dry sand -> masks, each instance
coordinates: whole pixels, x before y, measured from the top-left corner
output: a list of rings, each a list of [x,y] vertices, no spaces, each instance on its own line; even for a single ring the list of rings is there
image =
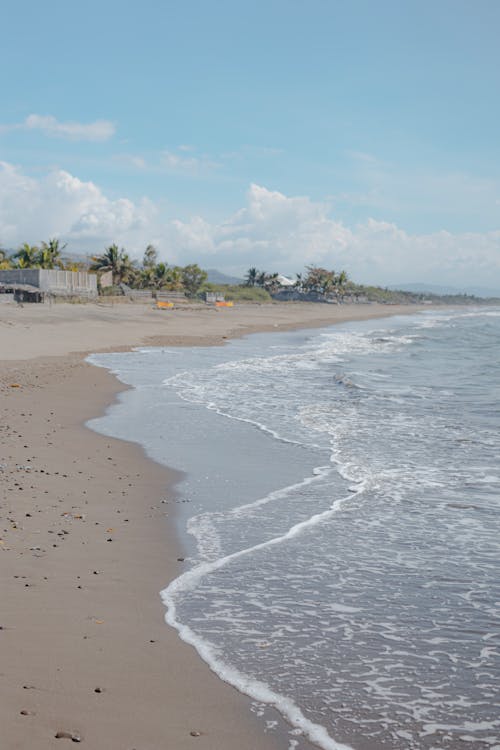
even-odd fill
[[[161,312],[144,305],[4,305],[0,305],[0,391],[4,408],[0,432],[0,552],[2,583],[0,618],[0,748],[4,750],[61,748],[75,736],[93,750],[146,750],[200,748],[207,750],[287,748],[288,740],[281,734],[265,734],[261,721],[250,712],[248,699],[220,681],[163,620],[164,612],[158,593],[182,568],[169,522],[175,513],[174,473],[148,460],[137,446],[96,435],[83,426],[85,420],[102,413],[122,386],[108,373],[85,363],[81,353],[159,343],[177,344],[222,343],[225,338],[253,331],[315,326],[338,321],[412,312],[419,308],[290,304],[236,307],[217,311],[206,307]],[[69,735],[56,739],[58,731]]]

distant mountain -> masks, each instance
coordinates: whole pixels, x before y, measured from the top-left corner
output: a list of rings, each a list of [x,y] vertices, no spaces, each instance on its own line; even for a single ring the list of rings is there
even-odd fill
[[[209,283],[219,284],[238,285],[242,283],[243,279],[226,275],[219,271],[215,269],[207,269],[208,279],[207,279]]]
[[[393,285],[388,288],[394,290],[407,291],[417,293],[427,293],[439,295],[452,295],[465,294],[483,298],[489,298],[491,297],[500,298],[500,288],[474,287],[468,287],[458,288],[425,283],[406,283],[408,284]]]

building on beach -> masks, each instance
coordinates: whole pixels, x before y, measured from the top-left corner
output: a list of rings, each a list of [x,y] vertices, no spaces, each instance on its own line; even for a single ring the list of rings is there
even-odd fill
[[[43,301],[46,297],[87,298],[97,297],[97,275],[80,271],[76,272],[63,270],[54,270],[29,268],[27,269],[16,269],[0,270],[0,293],[13,293],[15,301],[38,302]]]

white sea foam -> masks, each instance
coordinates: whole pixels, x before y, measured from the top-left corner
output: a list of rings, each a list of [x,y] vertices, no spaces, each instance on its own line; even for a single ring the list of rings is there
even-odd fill
[[[231,363],[231,346],[199,358],[197,367],[183,367],[183,354],[177,355],[179,372],[165,371],[161,404],[169,403],[168,390],[189,404],[188,416],[206,408],[242,436],[235,422],[259,429],[270,445],[278,439],[299,465],[304,452],[304,479],[245,502],[223,508],[207,504],[187,524],[197,541],[199,554],[192,567],[162,592],[170,621],[220,675],[256,699],[276,706],[290,722],[323,747],[338,748],[335,737],[363,737],[366,743],[407,750],[449,750],[462,741],[487,747],[500,744],[492,703],[499,688],[500,638],[494,624],[499,616],[498,425],[491,402],[491,383],[500,383],[498,366],[487,351],[495,351],[494,332],[498,315],[484,316],[455,313],[426,313],[415,320],[375,328],[314,334],[298,347],[286,343],[271,353],[240,343]],[[151,399],[155,388],[150,372],[170,361],[149,351],[135,356],[148,358],[146,399]],[[311,474],[310,455],[317,455],[320,468]],[[272,450],[266,472],[273,473]]]

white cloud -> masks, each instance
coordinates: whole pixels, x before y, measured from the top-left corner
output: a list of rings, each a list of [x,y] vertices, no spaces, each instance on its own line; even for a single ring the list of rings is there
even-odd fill
[[[253,265],[269,271],[292,273],[303,269],[306,264],[318,264],[337,269],[345,268],[354,279],[364,282],[395,284],[407,281],[422,281],[451,284],[456,286],[478,284],[491,286],[500,273],[500,231],[455,234],[445,231],[417,235],[409,233],[392,223],[371,219],[355,227],[348,227],[333,218],[331,205],[313,201],[307,197],[290,197],[257,185],[250,185],[244,206],[221,222],[212,222],[201,216],[194,216],[188,220],[174,219],[167,220],[159,206],[146,199],[135,203],[126,197],[110,198],[93,182],[85,182],[63,170],[53,171],[41,178],[31,177],[15,166],[0,162],[0,246],[13,248],[25,241],[34,243],[52,236],[59,236],[69,243],[69,250],[95,253],[111,242],[117,242],[139,258],[148,242],[154,242],[165,261],[179,263],[198,262],[206,267],[214,267],[240,274]]]
[[[41,179],[30,177],[11,164],[0,162],[0,246],[14,248],[24,241],[35,243],[52,236],[64,237],[74,249],[94,251],[113,238],[121,244],[141,243],[149,225],[155,221],[156,208],[147,199],[137,204],[126,198],[110,199],[92,182],[84,182],[64,170],[57,170],[49,173]]]
[[[36,130],[40,131],[49,136],[54,137],[77,141],[105,141],[112,137],[116,131],[115,125],[111,122],[107,120],[99,120],[89,123],[82,123],[71,121],[65,122],[61,122],[51,115],[30,114],[23,122],[13,125],[5,125],[1,126],[1,130],[5,131],[14,130],[26,130],[31,131]]]
[[[352,229],[332,218],[330,204],[313,202],[307,197],[290,197],[253,184],[248,191],[246,206],[222,223],[211,224],[198,217],[188,222],[175,222],[176,246],[189,248],[190,252],[208,264],[238,273],[252,265],[271,270],[290,272],[301,270],[306,264],[318,264],[337,269],[345,268],[352,277],[359,281],[386,284],[400,283],[413,280],[461,285],[474,283],[491,284],[491,277],[500,273],[500,231],[454,234],[444,231],[418,235],[410,234],[392,223],[370,219]]]

